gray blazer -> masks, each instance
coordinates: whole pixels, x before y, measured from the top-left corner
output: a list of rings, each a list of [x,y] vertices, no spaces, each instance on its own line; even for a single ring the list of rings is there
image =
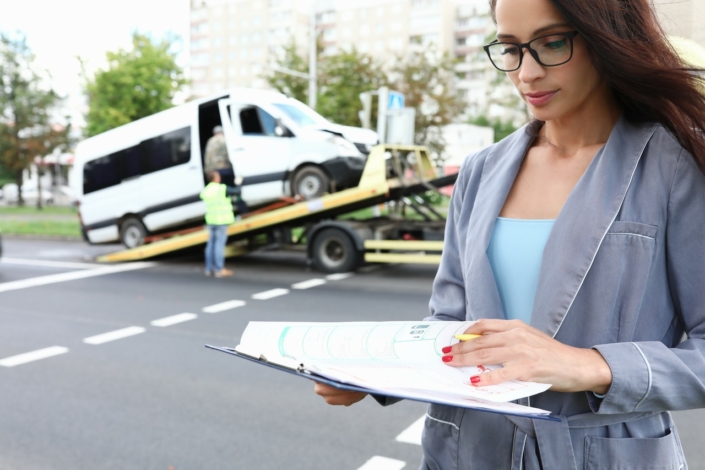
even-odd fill
[[[705,179],[690,156],[662,126],[652,123],[634,125],[621,117],[606,143],[578,182],[559,215],[545,247],[530,324],[569,346],[597,349],[608,362],[614,379],[610,389],[602,400],[590,393],[545,392],[522,402],[558,414],[561,423],[506,416],[431,404],[423,432],[424,469],[662,469],[687,469],[678,435],[668,410],[705,408]],[[501,142],[467,158],[460,171],[451,202],[443,254],[430,303],[431,319],[453,321],[505,317],[486,252],[495,222],[533,138],[524,127]]]

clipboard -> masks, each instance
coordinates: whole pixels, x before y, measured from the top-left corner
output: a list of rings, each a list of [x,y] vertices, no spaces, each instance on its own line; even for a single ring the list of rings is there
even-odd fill
[[[329,385],[339,389],[370,394],[370,395],[385,396],[424,403],[461,407],[461,405],[445,403],[441,401],[422,399],[401,394],[376,391],[332,380],[328,378],[320,376],[312,372],[305,370],[302,365],[296,368],[283,366],[277,363],[269,362],[263,357],[259,358],[239,353],[235,349],[226,347],[221,347],[205,344],[206,348],[222,352],[264,366],[293,375],[317,382]],[[504,412],[473,406],[464,406],[466,408],[489,413],[560,422],[560,418],[547,414],[535,414]]]

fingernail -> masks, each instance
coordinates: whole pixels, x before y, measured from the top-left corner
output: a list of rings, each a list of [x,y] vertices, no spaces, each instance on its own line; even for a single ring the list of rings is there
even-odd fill
[[[451,355],[445,355],[447,356],[443,356],[442,359],[443,362],[450,362],[453,358],[453,356]]]
[[[480,382],[480,380],[481,380],[479,376],[472,376],[470,379],[470,380],[472,384],[476,384]]]
[[[451,352],[452,348],[451,346],[446,346],[448,347],[443,347],[442,350],[443,353],[446,354],[450,352]]]

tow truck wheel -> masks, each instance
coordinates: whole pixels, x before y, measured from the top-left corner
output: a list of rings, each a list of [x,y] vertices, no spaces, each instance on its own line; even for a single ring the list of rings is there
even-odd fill
[[[315,237],[312,252],[314,265],[318,270],[329,273],[341,273],[353,271],[358,267],[361,259],[361,254],[356,248],[350,237],[342,230],[334,228],[329,228],[322,231]]]
[[[125,219],[120,226],[120,239],[124,246],[128,248],[134,248],[143,244],[147,233],[145,226],[137,217],[130,217]]]
[[[305,166],[297,171],[293,177],[291,183],[293,196],[301,195],[304,199],[311,199],[323,196],[330,189],[330,179],[324,171],[315,166]]]

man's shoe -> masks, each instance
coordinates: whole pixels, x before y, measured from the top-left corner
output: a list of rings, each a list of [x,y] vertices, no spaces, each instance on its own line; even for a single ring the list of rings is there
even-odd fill
[[[213,271],[206,271],[205,270],[204,275],[208,277],[213,276]]]
[[[223,269],[215,273],[215,277],[217,278],[228,277],[233,275],[233,271],[229,270],[230,269],[223,268]]]

